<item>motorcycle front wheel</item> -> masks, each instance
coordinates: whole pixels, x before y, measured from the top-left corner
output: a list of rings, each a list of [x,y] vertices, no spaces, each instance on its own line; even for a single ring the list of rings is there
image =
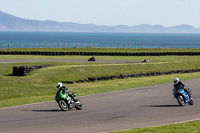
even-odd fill
[[[80,100],[76,99],[75,103],[75,107],[77,110],[81,110],[82,108],[82,104]]]
[[[58,103],[58,104],[61,109],[61,110],[65,111],[69,110],[69,108],[67,102],[64,100],[60,100]]]
[[[179,95],[178,97],[177,95],[177,100],[180,106],[184,106],[185,103],[184,100],[183,96]]]
[[[191,97],[190,100],[189,105],[193,105],[194,103],[193,99]]]

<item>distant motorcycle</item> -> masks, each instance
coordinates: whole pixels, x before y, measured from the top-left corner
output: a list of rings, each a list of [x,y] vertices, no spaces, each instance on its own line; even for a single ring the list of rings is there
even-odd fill
[[[77,94],[78,93],[74,93],[70,94],[73,96],[71,98],[69,94],[68,96],[68,93],[63,94],[62,90],[59,94],[56,94],[55,99],[61,109],[61,110],[66,111],[72,108],[76,108],[77,110],[81,110],[82,108],[82,104],[80,100],[76,98]]]
[[[140,61],[142,62],[149,62],[149,60],[145,59],[143,60]]]
[[[88,61],[96,61],[96,58],[94,56],[90,58],[89,57]]]
[[[188,103],[191,105],[195,104],[194,103],[193,98],[191,96],[191,92],[189,87],[188,90],[187,88],[188,93],[184,90],[186,89],[177,89],[179,90],[172,89],[173,91],[174,96],[177,100],[180,106],[183,106]]]

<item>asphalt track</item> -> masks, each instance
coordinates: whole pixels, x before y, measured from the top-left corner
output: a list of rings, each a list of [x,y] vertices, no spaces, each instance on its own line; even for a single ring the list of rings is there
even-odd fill
[[[48,102],[35,104],[25,105],[0,109],[0,132],[3,133],[53,133],[57,132],[60,133],[94,133],[128,129],[161,125],[199,119],[200,117],[200,86],[199,88],[200,79],[192,79],[194,80],[183,81],[187,87],[190,87],[192,91],[192,95],[194,99],[194,105],[187,105],[183,107],[180,107],[175,99],[173,99],[172,93],[171,89],[173,84],[171,83],[156,85],[125,90],[87,96],[77,97],[82,101],[83,105],[83,110],[77,110],[73,109],[66,112],[60,111],[59,107],[55,101]]]

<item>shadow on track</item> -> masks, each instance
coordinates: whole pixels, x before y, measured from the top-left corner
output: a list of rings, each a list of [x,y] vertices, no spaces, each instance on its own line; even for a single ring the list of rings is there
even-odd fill
[[[40,112],[64,112],[61,110],[57,109],[54,109],[50,110],[24,110],[22,111],[27,111]]]
[[[139,106],[142,107],[182,107],[178,105],[147,105],[145,106]]]

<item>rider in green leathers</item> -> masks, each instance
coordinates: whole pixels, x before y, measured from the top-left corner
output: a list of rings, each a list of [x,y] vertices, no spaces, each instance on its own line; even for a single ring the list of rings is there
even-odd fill
[[[56,84],[56,88],[58,89],[57,94],[58,94],[62,91],[63,94],[67,93],[67,96],[70,96],[73,100],[74,98],[72,94],[70,94],[69,89],[65,86],[63,86],[63,84],[59,82],[59,83]],[[71,103],[71,101],[69,101],[66,99],[67,100],[70,105]]]

